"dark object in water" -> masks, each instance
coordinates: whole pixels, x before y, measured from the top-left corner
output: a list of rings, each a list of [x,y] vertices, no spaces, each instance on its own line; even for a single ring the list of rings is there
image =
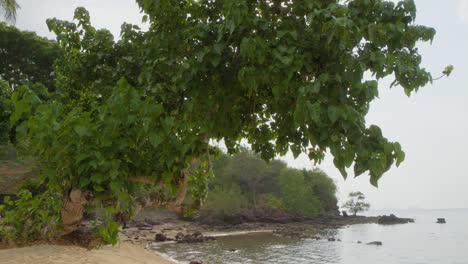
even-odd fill
[[[443,224],[447,223],[446,222],[445,218],[437,218],[437,222],[435,223]]]
[[[327,239],[329,240],[327,241],[336,241],[336,239],[332,237]]]
[[[366,244],[367,245],[372,245],[381,246],[384,244],[380,241],[374,241]]]
[[[203,264],[203,262],[199,261],[192,261],[188,264]]]
[[[348,215],[346,211],[342,211],[342,216],[344,217],[348,217]]]
[[[361,241],[357,241],[358,245],[359,244],[363,243]]]
[[[378,224],[386,225],[397,224],[414,223],[414,219],[408,218],[400,218],[394,215],[395,214],[391,214],[388,216],[385,215],[380,217],[378,221]]]
[[[237,252],[238,250],[234,248],[230,248],[232,249],[228,249],[227,251],[232,252]]]

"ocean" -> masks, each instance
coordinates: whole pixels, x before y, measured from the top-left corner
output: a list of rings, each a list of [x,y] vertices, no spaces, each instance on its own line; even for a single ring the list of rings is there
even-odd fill
[[[393,213],[400,217],[415,218],[415,223],[386,226],[375,224],[360,224],[327,231],[326,237],[335,237],[338,241],[331,242],[326,239],[319,240],[311,239],[300,239],[279,237],[271,234],[255,234],[225,237],[210,242],[190,244],[168,244],[162,246],[157,250],[183,263],[188,263],[193,260],[202,261],[206,264],[225,263],[241,264],[250,263],[267,264],[276,263],[299,264],[305,263],[368,264],[468,264],[468,209],[449,209],[445,210],[401,210],[389,212],[370,212],[366,215],[376,215]],[[367,245],[365,244],[374,241],[382,241],[382,246]],[[436,223],[437,218],[446,218],[447,224],[441,224]]]

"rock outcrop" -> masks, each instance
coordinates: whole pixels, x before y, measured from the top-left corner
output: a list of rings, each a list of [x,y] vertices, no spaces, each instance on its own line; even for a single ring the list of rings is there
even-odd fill
[[[388,216],[385,215],[380,217],[378,221],[378,224],[387,225],[398,224],[413,223],[414,221],[414,219],[408,218],[400,218],[394,215],[395,214],[391,214]]]

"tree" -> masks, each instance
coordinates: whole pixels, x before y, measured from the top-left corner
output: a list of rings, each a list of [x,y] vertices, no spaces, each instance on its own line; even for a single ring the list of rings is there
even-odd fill
[[[4,18],[8,21],[10,21],[14,22],[16,19],[16,13],[17,11],[20,7],[15,0],[0,0],[0,11],[4,12],[3,13]]]
[[[0,22],[0,58],[0,80],[4,80],[8,82],[12,90],[16,87],[25,82],[37,83],[41,83],[51,92],[55,90],[54,81],[54,74],[53,65],[56,59],[60,56],[61,50],[57,43],[42,37],[37,36],[34,32],[22,31],[12,26],[8,26],[5,22]]]
[[[355,215],[359,212],[363,212],[368,210],[370,208],[370,204],[365,202],[365,198],[364,194],[358,191],[356,192],[352,192],[348,195],[350,199],[343,205],[343,207],[348,209],[353,215]]]
[[[278,182],[281,190],[281,195],[282,205],[285,210],[290,213],[300,215],[310,216],[314,216],[319,214],[321,210],[321,206],[319,198],[316,195],[311,187],[306,184],[304,178],[304,174],[300,170],[288,168],[284,168],[281,172],[278,178]]]
[[[379,178],[394,164],[398,165],[405,159],[400,144],[388,141],[377,126],[365,124],[365,119],[370,103],[378,94],[377,80],[392,75],[399,86],[409,95],[432,80],[431,74],[420,67],[421,59],[415,42],[433,40],[435,29],[414,24],[416,9],[412,0],[403,2],[353,0],[344,2],[328,1],[248,1],[244,0],[202,1],[137,0],[150,29],[144,33],[135,26],[124,24],[120,40],[115,41],[108,30],[96,30],[91,24],[88,12],[80,7],[75,12],[75,22],[48,20],[48,27],[57,34],[57,40],[64,54],[56,63],[56,86],[59,100],[44,102],[32,93],[12,97],[15,106],[12,121],[24,120],[18,127],[18,138],[29,145],[29,155],[34,155],[41,168],[41,184],[47,185],[48,194],[62,196],[62,207],[76,200],[79,209],[81,202],[113,204],[108,212],[130,205],[137,183],[159,184],[163,181],[167,186],[177,188],[190,177],[188,169],[195,161],[209,162],[210,148],[208,142],[223,140],[231,154],[238,150],[242,139],[247,139],[255,153],[267,160],[291,150],[296,157],[305,151],[313,161],[320,162],[328,149],[334,157],[334,164],[346,178],[346,169],[353,165],[356,177],[368,171],[372,185],[377,185]],[[115,242],[117,224],[110,220],[98,231],[107,241]],[[25,195],[23,200],[47,199],[43,196],[31,198]],[[67,211],[62,211],[59,219],[65,219]],[[41,228],[48,223],[33,222]],[[364,78],[364,72],[370,73],[371,78]]]
[[[337,204],[336,191],[337,188],[332,178],[328,177],[326,173],[318,168],[312,170],[303,170],[304,178],[307,185],[311,187],[313,191],[320,201],[321,205],[321,209],[323,213],[334,214],[339,213]]]
[[[12,92],[7,82],[3,81],[0,81],[0,146],[6,144],[9,140],[10,125],[9,118],[13,110],[13,106],[12,106],[10,101],[11,97],[11,92]]]

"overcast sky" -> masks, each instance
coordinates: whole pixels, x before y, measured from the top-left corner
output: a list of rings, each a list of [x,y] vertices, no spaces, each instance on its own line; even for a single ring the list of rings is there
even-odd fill
[[[406,153],[406,161],[398,168],[393,168],[379,181],[379,188],[372,187],[369,183],[369,176],[365,175],[355,178],[342,179],[339,172],[334,167],[330,157],[319,166],[335,179],[339,189],[339,196],[342,202],[349,191],[359,190],[365,193],[374,208],[384,209],[401,208],[468,208],[468,92],[466,88],[468,81],[468,0],[416,0],[418,10],[417,23],[434,27],[438,32],[432,45],[419,45],[425,67],[438,76],[446,65],[452,64],[456,67],[449,79],[443,79],[423,88],[411,98],[407,98],[400,87],[389,88],[389,80],[380,81],[380,98],[373,103],[367,119],[368,125],[373,124],[379,125],[387,138],[401,143]],[[134,0],[18,0],[21,7],[18,13],[16,26],[25,30],[35,31],[39,35],[55,38],[47,29],[45,19],[53,17],[70,20],[76,7],[83,6],[90,11],[93,24],[98,28],[108,28],[117,37],[120,31],[120,25],[125,22],[141,25],[141,15]],[[283,158],[292,166],[300,168],[312,168],[312,164],[304,155],[295,160],[289,156]]]

